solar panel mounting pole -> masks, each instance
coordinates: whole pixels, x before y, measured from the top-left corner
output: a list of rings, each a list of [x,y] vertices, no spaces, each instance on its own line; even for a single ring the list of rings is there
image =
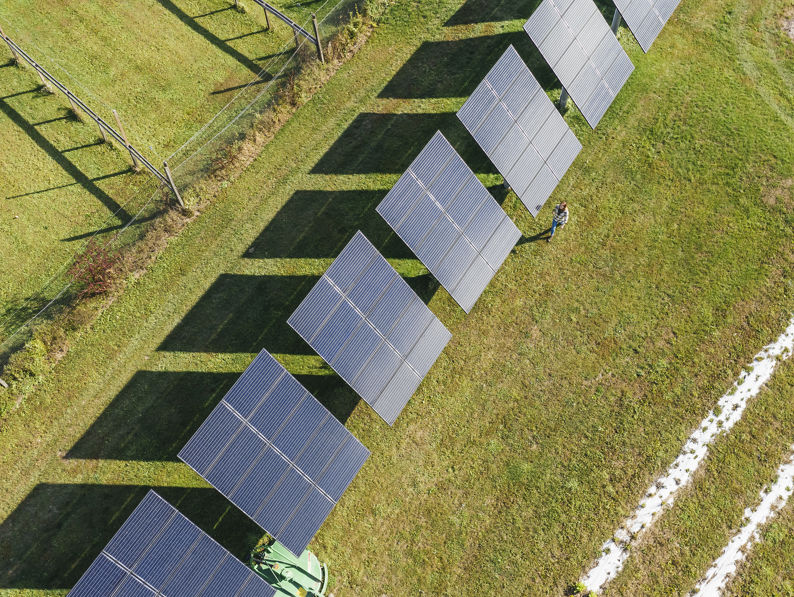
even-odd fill
[[[611,28],[612,32],[617,36],[619,27],[621,22],[621,13],[616,6],[612,21]]]
[[[567,106],[569,95],[566,88],[562,86],[561,90],[561,94],[558,103],[558,110],[565,110]]]
[[[16,53],[13,47],[9,41],[7,39],[3,31],[2,26],[0,26],[0,35],[7,44],[11,52],[13,57],[13,61],[18,64],[20,64],[19,56]]]

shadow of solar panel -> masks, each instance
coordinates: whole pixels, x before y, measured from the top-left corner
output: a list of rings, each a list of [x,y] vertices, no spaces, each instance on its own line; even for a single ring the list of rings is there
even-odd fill
[[[450,333],[359,230],[290,317],[288,323],[388,424],[392,425],[429,369],[441,353],[451,337]],[[438,221],[444,217],[440,207],[428,198],[417,179],[402,177],[394,189],[393,217],[397,217],[419,201],[422,205],[421,217],[405,218],[407,233],[414,242],[419,242],[426,234],[423,227],[427,219]],[[442,182],[437,176],[433,181],[454,186],[454,181]]]
[[[479,297],[520,237],[521,233],[441,133],[437,132],[424,148],[376,209],[464,310],[469,313]],[[494,243],[486,258],[482,251],[497,233],[502,236]]]
[[[543,0],[524,26],[526,32],[535,44],[591,127],[595,127],[633,71],[633,65],[592,0]]]
[[[511,44],[457,113],[458,117],[485,152],[531,214],[535,217],[581,149],[581,145],[521,58]]]
[[[144,597],[159,595],[170,597],[271,597],[276,591],[255,573],[239,561],[153,491],[149,492],[69,593],[68,597]]]
[[[296,555],[301,554],[369,456],[369,451],[277,361],[266,350],[262,350],[179,453],[179,457],[266,531]]]
[[[678,0],[615,0],[615,4],[632,33],[644,52],[647,52],[679,3]]]

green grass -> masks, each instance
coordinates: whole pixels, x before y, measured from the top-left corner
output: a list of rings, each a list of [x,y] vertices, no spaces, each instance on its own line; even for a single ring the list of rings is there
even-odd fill
[[[293,117],[256,160],[81,337],[53,373],[0,430],[0,550],[2,595],[64,595],[150,486],[243,558],[259,531],[174,457],[179,449],[262,346],[272,352],[371,449],[373,455],[310,546],[330,565],[335,595],[559,595],[580,576],[653,478],[670,464],[691,432],[761,346],[778,337],[794,308],[792,257],[794,150],[785,114],[792,91],[783,78],[791,67],[791,53],[758,46],[750,16],[770,9],[759,1],[683,2],[646,57],[624,30],[620,37],[638,68],[594,133],[574,109],[567,116],[585,147],[551,200],[568,199],[572,222],[551,243],[521,243],[467,317],[374,213],[374,207],[438,127],[452,141],[529,238],[547,227],[550,206],[534,222],[514,196],[499,191],[500,180],[453,114],[510,41],[546,85],[553,81],[520,28],[535,3],[467,1],[424,2],[400,0],[362,51]],[[393,428],[388,429],[287,326],[285,320],[356,229],[361,229],[419,292],[453,333],[453,339]],[[792,411],[786,401],[792,361],[741,423],[742,434],[717,442],[709,473],[717,480],[761,451],[770,458],[734,483],[741,488],[727,515],[712,507],[696,514],[724,534],[745,500],[753,500],[791,441],[784,433]],[[664,578],[694,583],[711,561],[714,538],[703,549],[672,563]],[[767,72],[762,89],[752,77],[751,67]]]
[[[0,19],[6,33],[115,128],[112,108],[120,114],[130,141],[157,167],[221,109],[233,100],[232,107],[202,136],[170,160],[179,184],[185,186],[176,167],[264,88],[291,54],[294,46],[291,28],[275,20],[271,32],[265,32],[262,10],[239,12],[226,0],[136,0],[132,2],[84,2],[9,0],[0,9]],[[156,187],[150,174],[133,175],[127,153],[100,143],[99,131],[90,119],[81,125],[72,118],[68,101],[61,95],[51,96],[37,90],[41,83],[31,68],[18,69],[5,62],[10,56],[4,43],[0,60],[0,145],[7,148],[0,163],[0,179],[3,183],[0,205],[0,259],[0,342],[64,286],[63,269],[95,230],[105,236],[114,233],[145,205]],[[318,10],[321,20],[338,2],[321,5],[293,6],[276,2],[301,24],[307,21],[311,10]],[[144,221],[156,214],[163,204],[158,200],[142,214]],[[241,89],[265,68],[265,75],[246,92]]]

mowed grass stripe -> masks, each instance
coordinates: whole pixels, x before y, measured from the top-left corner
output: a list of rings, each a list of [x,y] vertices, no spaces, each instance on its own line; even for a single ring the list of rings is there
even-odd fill
[[[789,360],[782,363],[765,390],[748,406],[743,418],[729,434],[719,437],[712,446],[705,464],[669,511],[665,513],[635,546],[622,574],[607,587],[606,595],[682,595],[692,590],[743,524],[745,508],[757,506],[761,490],[775,482],[777,468],[790,456],[794,418],[794,362]]]
[[[23,560],[3,583],[60,595],[89,563],[91,541],[96,553],[143,492],[148,461],[155,487],[183,437],[188,437],[262,345],[273,352],[372,450],[373,456],[311,545],[332,568],[339,595],[490,594],[500,591],[557,596],[595,557],[601,544],[637,501],[640,492],[675,456],[687,436],[758,348],[782,330],[794,304],[787,281],[791,277],[790,212],[760,200],[792,171],[791,143],[773,111],[761,105],[714,25],[725,15],[721,4],[683,4],[646,58],[629,46],[638,69],[596,132],[581,135],[586,147],[554,197],[566,197],[573,208],[571,224],[551,245],[524,242],[510,258],[467,318],[411,258],[374,212],[375,202],[439,127],[490,185],[499,180],[453,116],[464,96],[515,34],[519,51],[532,61],[532,45],[520,30],[523,20],[442,28],[463,2],[402,2],[397,4],[366,47],[296,114],[257,160],[160,257],[74,346],[48,382],[4,428],[0,478],[9,480],[0,498],[3,521],[0,544],[17,561],[32,545],[49,551],[50,570]],[[391,431],[290,333],[284,321],[318,276],[313,259],[329,259],[359,226],[388,257],[407,261],[404,272],[455,337]],[[163,494],[241,557],[258,533],[186,469]],[[428,61],[411,61],[425,40],[460,43],[444,65],[460,77],[378,98],[400,70],[421,83]],[[511,194],[503,203],[529,237],[547,227],[548,209],[534,223]],[[381,123],[391,124],[387,135],[373,134]],[[582,132],[582,118],[572,112],[570,121]],[[332,197],[335,209],[315,214]],[[259,276],[250,260],[267,262]],[[297,244],[294,230],[310,229]]]

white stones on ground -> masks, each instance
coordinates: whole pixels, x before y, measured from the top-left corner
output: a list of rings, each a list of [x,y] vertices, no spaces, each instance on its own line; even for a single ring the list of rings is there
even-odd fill
[[[794,446],[792,446],[792,452],[788,461],[778,469],[776,482],[770,487],[765,488],[761,493],[761,504],[753,508],[745,508],[743,526],[731,540],[728,545],[691,594],[700,597],[715,597],[721,594],[722,590],[735,572],[739,563],[744,559],[752,546],[759,538],[760,527],[773,518],[786,503],[794,491]]]
[[[721,397],[716,406],[704,419],[686,442],[682,451],[664,475],[657,480],[644,494],[645,498],[634,512],[602,547],[602,556],[582,580],[589,590],[599,591],[619,573],[629,555],[629,547],[655,520],[664,508],[672,504],[677,493],[689,483],[698,467],[706,457],[709,445],[720,434],[728,432],[741,418],[749,400],[756,396],[775,371],[778,361],[790,357],[794,344],[794,316],[787,328],[775,342],[764,347],[744,369],[731,389]]]

